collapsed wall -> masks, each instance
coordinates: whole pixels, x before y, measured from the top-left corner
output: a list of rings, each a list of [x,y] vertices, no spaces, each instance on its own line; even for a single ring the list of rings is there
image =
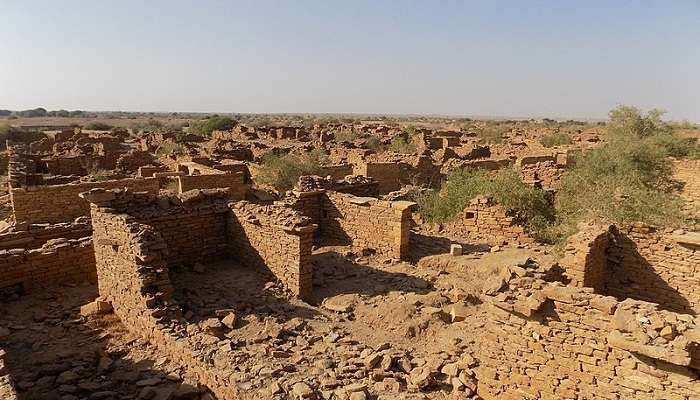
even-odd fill
[[[94,231],[99,293],[99,301],[109,302],[115,313],[130,331],[144,338],[161,350],[167,357],[194,372],[197,380],[211,389],[222,398],[236,398],[237,391],[214,372],[202,349],[201,337],[187,333],[185,323],[181,322],[181,308],[172,301],[173,288],[170,282],[166,260],[169,254],[167,244],[160,233],[150,226],[138,222],[134,217],[108,210],[113,194],[94,193],[88,197],[94,202],[92,213]]]
[[[191,190],[200,189],[206,189],[227,188],[232,199],[236,200],[240,200],[244,199],[250,185],[246,183],[245,173],[241,172],[225,173],[196,175],[181,175],[177,176],[178,182],[179,193],[183,193]]]
[[[159,348],[167,357],[185,367],[196,379],[222,399],[257,398],[257,394],[243,395],[233,371],[241,356],[231,341],[221,342],[195,324],[189,324],[182,316],[182,309],[173,299],[173,288],[168,274],[173,262],[183,262],[177,248],[183,239],[204,235],[199,245],[207,247],[193,255],[188,262],[203,261],[210,262],[219,257],[229,257],[254,267],[265,266],[293,290],[296,281],[300,295],[310,288],[310,265],[311,239],[315,226],[292,210],[281,205],[262,206],[245,202],[228,202],[226,190],[194,191],[181,196],[163,197],[120,191],[95,190],[81,195],[91,202],[99,290],[100,298],[96,301],[110,303],[115,313],[131,331],[143,337]]]
[[[550,399],[573,398],[598,399],[692,399],[700,396],[698,381],[700,329],[696,320],[690,315],[659,310],[655,304],[629,299],[621,302],[612,297],[595,294],[591,288],[565,287],[558,283],[549,283],[520,269],[513,272],[503,285],[488,301],[491,313],[478,340],[480,366],[477,370],[479,396],[488,399]]]
[[[55,239],[47,241],[42,247],[29,249],[19,248],[7,250],[0,250],[0,288],[21,285],[23,290],[29,291],[66,282],[83,283],[89,282],[94,283],[96,278],[94,253],[90,236],[79,239]]]
[[[80,218],[75,221],[55,224],[28,224],[19,230],[17,224],[12,231],[0,234],[0,250],[8,250],[20,248],[25,249],[33,249],[42,247],[47,242],[53,239],[63,238],[68,239],[78,239],[90,236],[93,232],[89,222],[86,218]]]

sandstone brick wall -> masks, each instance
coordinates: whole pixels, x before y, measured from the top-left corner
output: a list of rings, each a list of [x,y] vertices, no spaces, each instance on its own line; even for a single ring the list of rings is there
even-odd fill
[[[330,175],[334,180],[340,180],[344,178],[349,175],[353,175],[353,166],[350,164],[342,164],[338,165],[334,165],[326,166],[322,167],[318,175],[325,177]]]
[[[42,287],[46,287],[61,283],[71,282],[78,283],[95,282],[96,277],[95,270],[95,261],[91,238],[87,237],[80,239],[59,239],[53,240],[40,248],[27,250],[23,249],[0,250],[0,288],[21,284],[25,290],[35,290]]]
[[[684,235],[659,231],[654,227],[634,226],[618,227],[619,231],[609,250],[609,273],[606,290],[608,294],[621,298],[633,298],[658,303],[663,307],[675,311],[700,313],[700,241]]]
[[[4,350],[0,347],[0,398],[4,400],[16,400],[19,398],[16,391],[12,377],[9,370],[7,369],[5,360],[6,354]]]
[[[479,365],[477,372],[479,395],[485,399],[692,399],[700,397],[697,355],[693,349],[700,337],[696,323],[692,316],[657,310],[655,305],[634,300],[619,302],[613,298],[594,294],[591,289],[567,287],[524,276],[510,281],[502,292],[494,295],[490,303],[490,313],[482,334],[477,338]]]
[[[379,193],[386,193],[400,189],[402,180],[409,177],[405,175],[404,168],[401,163],[389,162],[384,163],[362,163],[355,166],[354,171],[354,175],[361,175],[372,178],[379,184]]]
[[[570,280],[569,285],[579,287],[591,287],[598,293],[606,293],[608,273],[608,249],[613,238],[612,227],[597,227],[593,226],[582,230],[568,239],[565,249],[565,256],[558,262],[564,270],[564,275]]]
[[[156,232],[168,250],[163,259],[169,265],[192,265],[198,262],[213,261],[227,256],[228,252],[226,229],[228,209],[226,205],[225,193],[217,191],[192,191],[177,197],[156,196],[146,193],[116,192],[103,192],[85,193],[81,196],[96,201],[104,207],[109,207],[110,212],[121,215],[128,215],[131,220],[148,226]]]
[[[327,192],[321,198],[321,206],[320,227],[318,237],[329,244],[351,245],[360,249],[371,249],[381,255],[398,259],[405,259],[408,255],[408,251],[410,228],[410,213],[415,203],[404,201],[393,202],[332,192]]]
[[[228,232],[232,257],[246,264],[267,269],[279,279],[296,295],[304,299],[309,298],[312,292],[312,269],[311,258],[314,232],[318,227],[311,223],[309,218],[303,217],[290,207],[279,205],[258,205],[246,202],[231,203],[231,211],[229,215]]]
[[[94,245],[99,292],[101,300],[110,302],[119,318],[129,327],[139,333],[149,336],[157,324],[157,320],[165,316],[165,302],[171,298],[173,290],[169,280],[167,264],[165,260],[167,256],[167,246],[159,233],[147,225],[136,222],[128,215],[101,211],[98,206],[93,205],[92,214]]]
[[[670,232],[661,232],[652,227],[635,225],[618,228],[614,226],[609,227],[589,226],[570,239],[567,245],[566,256],[560,262],[566,276],[571,280],[570,285],[593,287],[597,293],[612,295],[619,299],[631,298],[658,303],[663,308],[679,312],[692,313],[700,313],[700,272],[697,268],[700,263],[700,239],[698,234],[681,234]]]
[[[77,183],[62,185],[19,188],[12,187],[10,191],[15,220],[19,222],[36,223],[54,223],[71,221],[78,217],[89,215],[89,204],[78,197],[78,194],[96,188],[114,189],[119,188],[128,188],[133,191],[142,191],[157,194],[159,190],[158,180],[154,178],[136,178],[132,179],[126,179],[97,182]]]
[[[565,171],[565,169],[554,161],[545,161],[532,164],[527,164],[520,168],[519,171],[521,177],[524,182],[533,186],[547,190],[557,190],[560,185],[560,181]]]
[[[155,229],[161,235],[169,250],[166,259],[169,265],[192,265],[196,263],[224,258],[228,253],[228,245],[226,239],[226,209],[206,208],[197,210],[192,210],[182,214],[171,214],[148,219],[147,223]]]
[[[49,240],[61,238],[72,239],[76,239],[91,236],[92,230],[88,221],[81,221],[72,223],[62,223],[51,225],[29,225],[26,230],[19,230],[0,234],[0,250],[5,250],[21,248],[24,249],[33,249],[41,247]]]
[[[150,152],[144,151],[131,150],[126,153],[119,156],[116,162],[116,168],[122,171],[127,172],[133,172],[138,171],[140,167],[152,164],[155,160],[154,156]]]
[[[169,172],[166,166],[151,166],[145,165],[147,166],[142,166],[138,168],[137,176],[142,177],[153,177],[155,173],[164,172]]]
[[[151,226],[138,222],[136,216],[120,213],[118,209],[120,200],[108,192],[85,194],[93,202],[92,212],[100,301],[110,302],[116,314],[128,329],[158,347],[162,354],[195,374],[196,381],[210,389],[219,399],[238,399],[240,394],[235,378],[231,373],[236,362],[235,358],[208,335],[188,324],[182,317],[181,307],[172,299],[173,288],[169,278],[167,260],[169,253],[168,245],[162,235]],[[204,194],[204,197],[185,200],[190,209],[216,202],[226,196],[213,195],[214,199]],[[217,361],[212,363],[212,354]]]
[[[52,175],[85,175],[88,173],[87,166],[87,161],[85,156],[62,157],[54,156],[53,157],[42,159],[42,163],[45,164],[47,172]]]
[[[230,197],[237,200],[244,199],[249,187],[245,182],[245,174],[240,173],[224,174],[190,175],[178,176],[180,193],[196,189],[203,189],[226,188],[230,189]]]
[[[524,227],[518,223],[514,217],[508,216],[503,207],[495,203],[493,198],[480,196],[471,201],[470,205],[464,210],[452,221],[445,225],[444,230],[453,236],[462,237],[470,240],[483,242],[493,245],[501,245],[505,243],[530,243],[534,241],[526,232]]]
[[[700,171],[700,160],[677,160],[673,162],[674,169],[673,178],[683,184],[683,187],[680,194],[684,200],[683,209],[687,215],[700,219],[700,179],[698,179],[698,171]]]

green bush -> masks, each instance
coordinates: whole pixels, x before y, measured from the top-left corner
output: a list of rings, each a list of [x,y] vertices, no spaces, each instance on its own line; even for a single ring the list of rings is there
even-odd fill
[[[127,135],[129,134],[129,130],[127,128],[123,127],[114,127],[110,129],[110,132],[114,135]]]
[[[185,146],[181,144],[172,142],[165,142],[160,145],[156,151],[156,156],[172,156],[183,155],[187,153],[187,150]]]
[[[572,139],[568,134],[557,132],[547,134],[540,139],[540,143],[545,147],[549,148],[557,146],[572,144]]]
[[[391,151],[398,153],[408,154],[415,153],[417,150],[414,140],[411,139],[407,140],[401,136],[396,136],[398,137],[393,138],[389,147]]]
[[[611,111],[608,143],[587,153],[577,160],[574,167],[564,175],[555,201],[556,221],[550,228],[551,240],[563,240],[567,233],[575,232],[577,224],[583,221],[596,221],[608,223],[629,223],[638,222],[647,224],[669,226],[683,225],[684,219],[681,211],[681,200],[674,191],[671,177],[672,167],[669,156],[681,157],[692,156],[697,152],[697,143],[678,136],[661,121],[661,112],[653,110],[645,116],[635,108],[623,106]]]
[[[113,126],[106,123],[100,122],[91,122],[83,127],[87,130],[108,131],[110,130],[114,127]]]
[[[343,131],[336,132],[334,136],[334,141],[338,143],[345,142],[353,143],[358,137],[357,133],[353,130],[341,130]]]
[[[95,181],[99,182],[106,181],[112,179],[112,174],[109,170],[98,168],[96,169],[92,169],[89,174],[92,178]]]
[[[366,144],[367,148],[375,151],[376,152],[380,152],[384,150],[384,147],[382,143],[380,138],[376,136],[371,136],[367,139]]]
[[[137,134],[142,131],[153,132],[158,132],[163,130],[164,126],[162,122],[153,118],[149,118],[146,122],[138,122],[131,125],[132,133]]]
[[[433,191],[422,197],[419,202],[421,213],[426,220],[433,222],[442,223],[452,220],[462,211],[469,206],[470,202],[478,195],[492,196],[496,202],[503,206],[508,213],[515,216],[528,227],[530,232],[536,236],[550,225],[554,218],[553,210],[545,192],[526,185],[514,170],[501,169],[493,176],[479,170],[458,169],[451,173],[439,191]]]
[[[290,190],[294,187],[300,176],[318,174],[322,166],[327,163],[327,154],[320,150],[314,150],[301,156],[290,154],[280,156],[271,152],[264,155],[262,159],[262,164],[258,171],[256,179],[261,183],[270,185],[280,191]]]
[[[477,130],[477,135],[482,143],[487,144],[495,144],[502,143],[504,139],[504,135],[508,130],[508,126],[496,125],[488,125]]]
[[[214,116],[213,117],[198,121],[192,123],[190,127],[190,131],[195,134],[203,136],[210,136],[214,130],[222,130],[224,131],[232,129],[237,126],[238,122],[228,117]]]

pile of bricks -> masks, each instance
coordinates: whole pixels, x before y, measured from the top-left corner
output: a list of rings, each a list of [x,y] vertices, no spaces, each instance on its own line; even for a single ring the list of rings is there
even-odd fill
[[[579,398],[692,399],[700,394],[697,383],[697,360],[692,352],[700,337],[694,316],[658,310],[655,305],[635,300],[618,301],[612,297],[594,294],[591,288],[566,287],[559,283],[548,283],[526,270],[520,269],[511,273],[498,289],[487,297],[491,312],[477,343],[480,365],[477,369],[480,396],[486,399],[514,399],[531,398],[546,399]]]
[[[21,224],[15,225],[11,231],[0,234],[0,250],[5,250],[21,248],[24,249],[33,249],[41,247],[48,241],[52,239],[64,238],[69,239],[78,239],[90,236],[92,232],[91,226],[87,218],[81,217],[74,222],[70,222],[54,224]]]

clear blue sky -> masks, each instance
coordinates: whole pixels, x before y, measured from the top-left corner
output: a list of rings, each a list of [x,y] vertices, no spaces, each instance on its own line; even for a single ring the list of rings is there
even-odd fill
[[[329,112],[574,117],[605,117],[608,110],[620,103],[668,110],[670,118],[700,121],[700,1],[553,0],[549,1],[240,1],[46,1],[4,0],[0,5],[0,108],[19,109],[34,107],[98,110],[236,112]]]

